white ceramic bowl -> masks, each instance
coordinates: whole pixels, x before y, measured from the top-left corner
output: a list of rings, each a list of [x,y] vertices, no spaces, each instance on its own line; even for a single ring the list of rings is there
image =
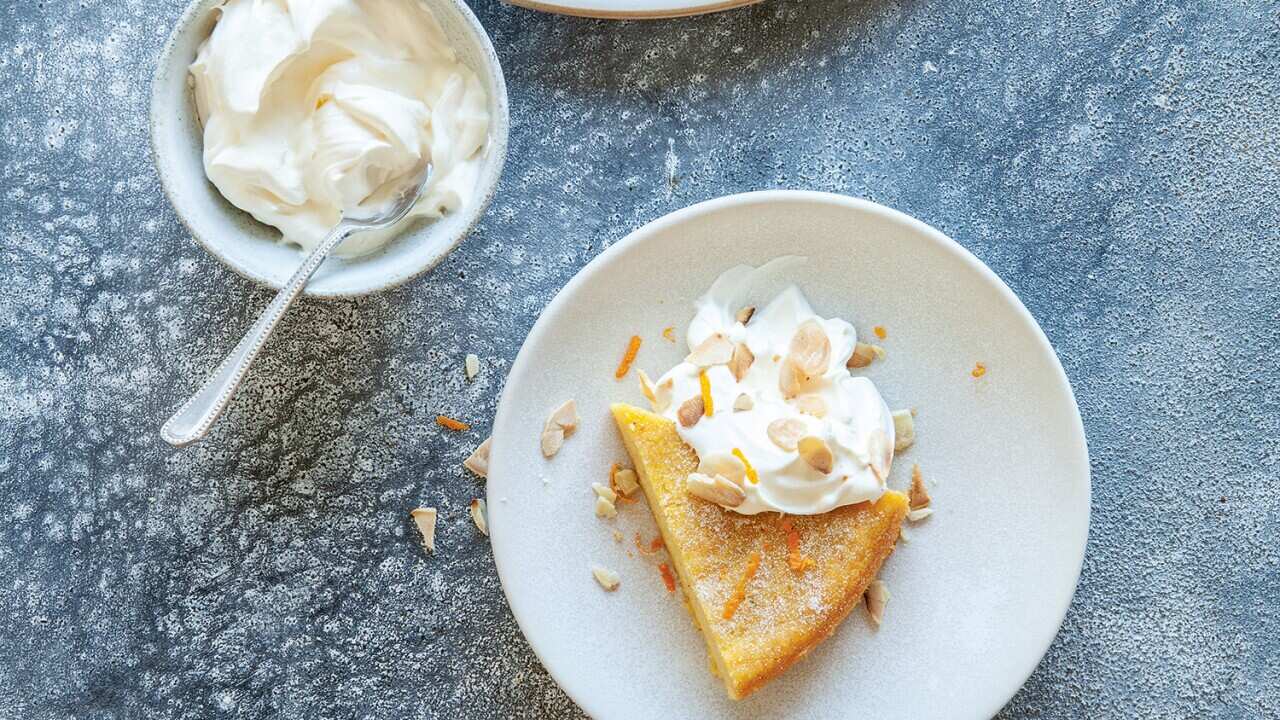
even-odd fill
[[[601,253],[573,278],[541,314],[510,370],[495,419],[487,488],[490,536],[495,563],[516,620],[549,672],[588,715],[599,720],[654,718],[991,718],[1016,691],[1051,644],[1073,595],[1085,550],[1090,508],[1090,468],[1083,428],[1070,385],[1045,335],[1012,291],[978,259],[934,228],[876,203],[826,193],[771,191],[723,197],[686,208],[649,223]],[[633,551],[632,537],[652,538],[657,532],[645,502],[622,506],[614,520],[596,518],[590,482],[605,482],[612,462],[629,462],[607,407],[616,400],[644,405],[634,370],[620,382],[613,373],[632,333],[644,339],[634,365],[656,377],[684,357],[688,348],[662,339],[668,325],[683,339],[695,299],[727,268],[738,263],[758,265],[782,253],[808,256],[808,264],[783,279],[799,283],[819,313],[846,318],[862,332],[883,324],[887,357],[859,373],[873,379],[891,408],[916,407],[917,442],[893,463],[890,486],[905,488],[914,462],[928,479],[936,515],[908,528],[912,540],[900,544],[879,574],[893,594],[878,630],[858,608],[825,643],[756,694],[735,704],[709,672],[704,645],[680,600],[665,591],[653,558]],[[576,399],[582,423],[550,462],[539,451],[539,432],[550,410],[568,398]],[[617,592],[605,593],[590,576],[593,562],[612,568],[623,577]],[[784,286],[780,282],[747,298],[760,303]],[[978,360],[988,367],[981,379],[970,374]]]
[[[231,269],[249,279],[279,289],[302,261],[299,249],[278,242],[279,233],[231,205],[207,179],[202,164],[203,138],[189,84],[188,67],[215,24],[215,10],[224,0],[195,0],[185,9],[160,56],[152,85],[150,128],[154,157],[163,188],[179,217],[202,246]],[[489,139],[474,201],[461,209],[436,221],[418,221],[375,253],[351,259],[332,257],[319,269],[304,292],[315,297],[356,296],[396,286],[437,265],[472,230],[493,197],[505,159],[509,127],[508,101],[502,68],[487,34],[463,0],[421,0],[434,14],[460,59],[477,73],[489,96],[491,122]]]

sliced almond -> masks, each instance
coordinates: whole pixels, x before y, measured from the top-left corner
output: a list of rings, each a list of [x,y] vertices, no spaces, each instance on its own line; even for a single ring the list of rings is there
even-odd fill
[[[732,408],[736,411],[746,411],[751,410],[754,406],[754,401],[750,395],[746,393],[741,393],[735,400]]]
[[[718,475],[741,487],[746,482],[746,466],[740,458],[733,454],[715,453],[708,453],[706,457],[700,459],[697,473],[713,477]]]
[[[792,359],[801,372],[809,379],[825,374],[830,363],[831,345],[830,340],[823,327],[817,320],[811,319],[801,324],[791,339],[788,356]]]
[[[797,449],[800,456],[807,464],[822,473],[827,474],[831,472],[834,463],[834,459],[831,449],[823,439],[815,436],[807,436],[800,439],[797,445]]]
[[[890,593],[886,584],[878,579],[873,581],[868,587],[864,597],[868,615],[878,627],[882,622],[885,608],[891,597]]]
[[[906,516],[907,520],[913,523],[919,522],[929,517],[934,513],[934,509],[927,507],[921,507],[923,508],[909,510]]]
[[[745,343],[739,343],[735,345],[729,364],[729,368],[735,379],[741,381],[753,363],[755,358],[753,354]]]
[[[795,361],[789,356],[783,360],[779,369],[779,389],[784,398],[789,399],[799,395],[807,381],[807,377]]]
[[[915,433],[913,417],[913,410],[899,410],[892,413],[895,435],[894,452],[901,452],[912,446],[915,440]]]
[[[804,435],[807,429],[803,421],[792,418],[776,419],[767,426],[767,433],[769,437],[779,448],[789,451],[796,449],[800,440]]]
[[[735,318],[736,321],[745,325],[751,320],[756,310],[755,306],[749,305],[742,308],[736,313]]]
[[[734,349],[733,343],[722,333],[715,333],[700,343],[684,360],[701,368],[728,363],[732,357]]]
[[[922,474],[918,464],[913,465],[911,476],[911,484],[908,493],[909,505],[912,510],[916,510],[927,507],[931,504],[931,500],[926,489]]]
[[[410,514],[416,525],[418,530],[421,534],[423,547],[429,552],[434,553],[434,543],[435,529],[437,518],[437,509],[429,507],[421,507],[412,510]]]
[[[479,359],[477,355],[473,354],[466,354],[464,361],[464,366],[467,379],[470,380],[474,378],[479,372]]]
[[[617,511],[613,502],[602,496],[597,496],[595,507],[595,513],[597,517],[604,518],[613,518],[617,516]]]
[[[620,577],[616,572],[598,565],[591,565],[591,571],[594,578],[603,589],[607,591],[615,591],[620,584]]]
[[[617,494],[614,490],[607,486],[597,482],[598,483],[592,483],[591,488],[598,497],[606,500],[610,503],[616,502],[617,498]]]
[[[828,411],[828,407],[826,402],[820,395],[799,395],[794,401],[796,409],[800,412],[815,417],[820,418],[825,417]]]
[[[487,479],[491,441],[491,437],[484,440],[463,463],[464,467],[480,477]]]
[[[639,487],[637,475],[635,471],[630,469],[620,469],[614,475],[614,482],[619,492],[625,496],[629,496]]]
[[[689,493],[702,499],[727,507],[737,507],[745,501],[745,493],[741,487],[720,475],[711,476],[696,472],[689,474],[686,480],[686,488]]]
[[[857,342],[846,364],[847,368],[861,368],[866,367],[876,360],[885,358],[885,350],[880,346],[867,343]]]
[[[568,400],[552,411],[544,425],[540,441],[542,454],[547,458],[553,457],[561,448],[566,437],[573,434],[580,420],[577,414],[575,400]]]
[[[891,468],[893,457],[893,448],[889,443],[886,433],[880,427],[868,432],[867,446],[868,456],[868,466],[881,482],[883,483],[888,476]]]
[[[473,499],[470,504],[469,511],[475,525],[483,535],[488,536],[489,532],[487,522],[487,511],[485,499]]]
[[[657,384],[642,370],[637,371],[642,392],[656,413],[662,413],[669,407],[672,397],[674,382],[672,378],[668,378]]]
[[[559,451],[563,444],[565,437],[563,429],[558,426],[544,427],[540,440],[541,451],[545,458],[551,458]]]
[[[701,395],[695,395],[683,403],[679,408],[677,412],[677,417],[681,425],[685,427],[691,427],[697,423],[702,417],[704,413],[704,403]]]

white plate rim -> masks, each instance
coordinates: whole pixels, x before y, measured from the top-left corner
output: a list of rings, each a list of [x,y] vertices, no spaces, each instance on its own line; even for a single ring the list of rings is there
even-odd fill
[[[1075,429],[1079,436],[1084,472],[1084,509],[1071,589],[1056,609],[1052,631],[1038,641],[1037,661],[1028,667],[1006,693],[975,716],[992,717],[1009,702],[1039,665],[1058,633],[1077,590],[1087,547],[1092,508],[1092,482],[1087,439],[1075,394],[1059,358],[1041,327],[1020,299],[994,271],[959,243],[935,228],[905,213],[869,200],[823,191],[801,190],[763,190],[739,193],[706,200],[666,214],[635,229],[591,260],[566,283],[542,311],[527,336],[508,373],[512,377],[534,360],[530,349],[577,288],[606,267],[616,255],[673,225],[702,214],[751,203],[777,201],[808,201],[833,204],[868,212],[910,226],[983,276],[1011,304],[1020,320],[1030,329],[1037,342],[1053,361],[1055,378],[1065,390],[1075,417]],[[610,708],[596,707],[579,689],[576,682],[548,660],[529,637],[522,611],[523,603],[507,592],[510,565],[504,565],[505,532],[501,523],[490,527],[490,540],[496,570],[510,609],[530,647],[559,687],[590,717],[606,717]],[[499,437],[505,424],[503,416],[511,403],[511,387],[508,383],[504,388],[496,409],[492,436]],[[500,443],[493,446],[490,467],[497,467],[496,459],[502,452]]]

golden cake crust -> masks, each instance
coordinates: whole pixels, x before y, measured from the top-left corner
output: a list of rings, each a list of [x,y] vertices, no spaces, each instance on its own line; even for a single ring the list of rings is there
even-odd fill
[[[713,664],[732,699],[743,698],[773,678],[830,635],[858,602],[894,547],[909,504],[904,494],[888,491],[876,502],[841,507],[822,515],[781,517],[777,512],[745,516],[688,495],[684,487],[686,476],[697,469],[697,454],[681,440],[672,421],[627,404],[614,404],[611,409],[674,564],[689,607],[705,638]],[[755,555],[760,559],[733,613],[725,612]]]

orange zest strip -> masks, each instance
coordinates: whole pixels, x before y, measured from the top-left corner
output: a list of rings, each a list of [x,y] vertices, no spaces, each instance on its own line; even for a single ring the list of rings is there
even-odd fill
[[[744,453],[738,448],[733,448],[732,454],[742,461],[745,467],[746,476],[751,484],[758,484],[759,480],[757,472],[746,457]]]
[[[662,335],[664,339],[671,343],[675,343],[676,340],[674,332],[675,330],[674,326],[669,326],[662,331]]]
[[[615,373],[615,379],[622,379],[628,373],[641,345],[641,338],[634,334],[630,339],[627,348],[621,361]]]
[[[644,542],[640,533],[636,532],[634,536],[634,543],[637,549],[643,554],[650,555],[662,550],[665,546],[661,536],[656,537],[648,543]]]
[[[649,548],[651,552],[656,552],[664,548],[665,544],[661,536],[657,536],[650,542]]]
[[[444,415],[437,415],[436,420],[437,424],[447,429],[454,431],[464,431],[470,429],[470,425]]]
[[[982,362],[977,362],[970,374],[975,378],[979,378],[986,374],[986,367]]]
[[[781,529],[785,532],[788,551],[788,564],[793,572],[799,573],[803,572],[815,564],[813,560],[799,551],[799,535],[789,518],[784,518],[780,524]]]
[[[665,585],[669,593],[674,593],[676,584],[675,583],[675,579],[669,567],[666,563],[661,563],[658,567]]]
[[[722,617],[727,620],[732,618],[745,598],[747,586],[758,570],[761,559],[760,552],[756,552],[751,555],[743,574],[738,582],[734,592],[726,602],[723,610]]]
[[[882,340],[886,339],[887,335],[886,329],[882,326],[877,325],[872,329],[876,337]]]
[[[704,414],[708,417],[714,416],[714,407],[711,392],[710,382],[705,369],[699,372],[699,380],[704,409]]]

